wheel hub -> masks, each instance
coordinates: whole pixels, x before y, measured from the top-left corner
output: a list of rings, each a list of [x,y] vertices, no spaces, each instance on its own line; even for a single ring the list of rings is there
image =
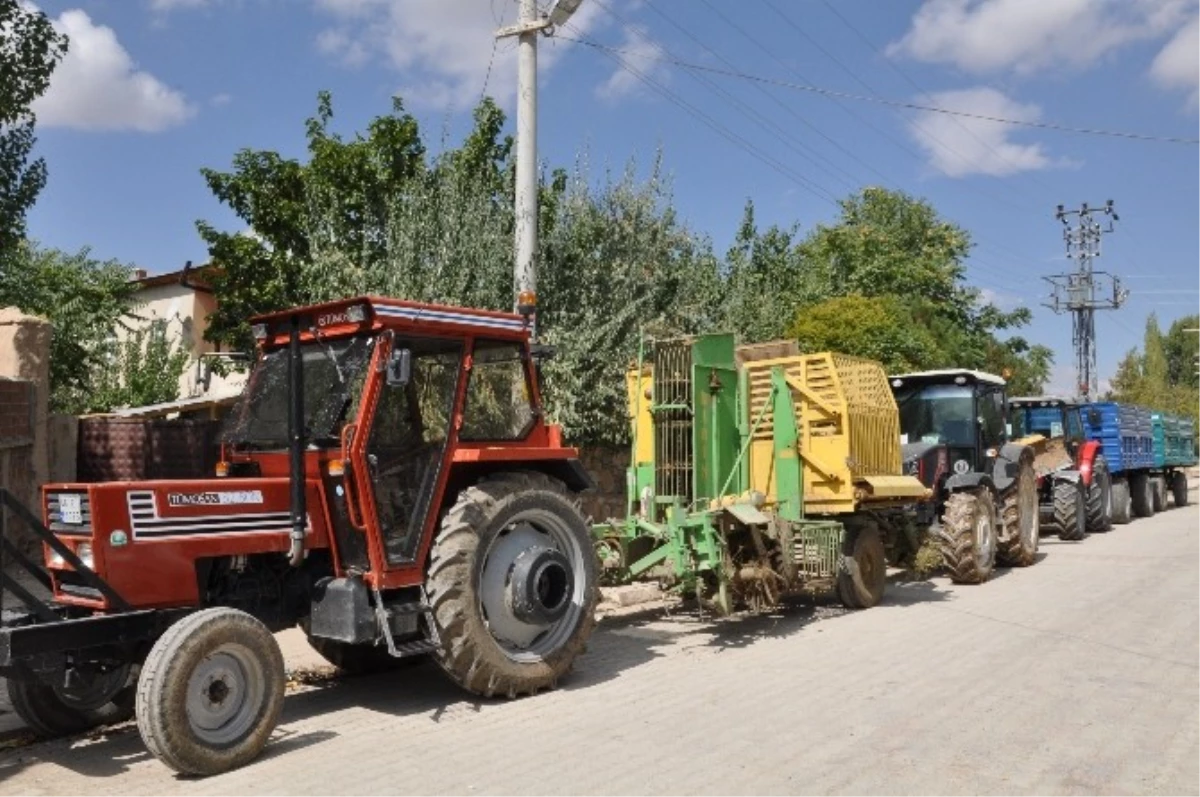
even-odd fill
[[[254,723],[259,709],[265,698],[263,673],[257,661],[250,652],[237,645],[224,645],[212,652],[197,665],[189,679],[186,704],[187,716],[193,732],[207,744],[219,745],[235,742]]]
[[[509,582],[508,603],[515,617],[524,622],[534,624],[547,624],[560,619],[569,607],[569,599],[573,589],[573,581],[569,563],[561,553],[551,548],[533,547],[521,552],[515,560]]]

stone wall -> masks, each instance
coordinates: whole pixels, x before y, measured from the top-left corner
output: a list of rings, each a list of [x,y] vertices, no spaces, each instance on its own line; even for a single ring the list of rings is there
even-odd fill
[[[581,462],[598,485],[598,490],[583,497],[582,505],[585,516],[590,516],[593,522],[599,522],[612,518],[624,517],[627,508],[626,489],[626,472],[630,462],[630,451],[628,446],[614,447],[593,446],[581,448]]]

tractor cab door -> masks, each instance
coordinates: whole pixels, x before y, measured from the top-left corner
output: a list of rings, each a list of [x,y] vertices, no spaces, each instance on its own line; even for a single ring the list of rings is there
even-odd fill
[[[1073,460],[1077,458],[1079,450],[1085,439],[1084,431],[1080,412],[1078,407],[1065,407],[1063,411],[1065,416],[1064,441],[1068,453]]]
[[[414,563],[429,510],[446,460],[463,352],[463,341],[451,339],[397,337],[379,354],[383,368],[376,374],[377,386],[372,402],[364,410],[360,455],[366,474],[362,500],[366,529],[378,540],[386,569]]]
[[[994,453],[1007,442],[1006,411],[1005,391],[1001,386],[981,385],[976,399],[979,448],[979,470],[988,471],[994,458]]]

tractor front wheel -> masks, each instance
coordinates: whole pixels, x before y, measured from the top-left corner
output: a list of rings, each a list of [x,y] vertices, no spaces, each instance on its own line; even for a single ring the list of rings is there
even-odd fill
[[[583,651],[595,624],[595,608],[598,597],[596,558],[586,521],[576,501],[561,482],[538,473],[500,473],[463,490],[445,517],[430,553],[426,587],[440,645],[433,655],[451,679],[476,695],[515,697],[553,688]]]
[[[1087,514],[1086,497],[1082,483],[1064,479],[1054,483],[1053,502],[1053,515],[1059,538],[1065,541],[1078,541],[1084,539],[1087,533]]]
[[[148,749],[166,765],[182,774],[213,775],[247,764],[259,754],[277,723],[283,704],[286,679],[282,654],[276,640],[261,622],[245,612],[225,607],[215,607],[192,613],[172,625],[153,647],[143,667],[137,690],[136,711],[139,730]]]
[[[994,500],[990,491],[984,487],[973,491],[965,491],[952,494],[946,505],[939,537],[944,563],[953,582],[964,584],[977,584],[985,582],[989,578],[995,563],[997,543]]]
[[[1027,567],[1036,561],[1040,532],[1040,518],[1036,477],[1031,462],[1022,461],[1015,486],[1006,493],[1002,501],[1001,517],[1004,533],[1000,539],[997,555],[1000,563],[1008,566]]]
[[[1087,493],[1087,531],[1100,532],[1110,530],[1113,524],[1114,507],[1113,484],[1106,461],[1103,457],[1096,457],[1093,464],[1091,481]]]
[[[877,527],[872,524],[854,529],[847,529],[843,547],[843,556],[837,579],[837,591],[839,599],[847,608],[862,609],[873,607],[881,600],[885,590],[887,561],[883,542]]]
[[[51,738],[79,733],[101,725],[112,724],[129,719],[133,714],[134,697],[136,680],[131,675],[131,665],[126,664],[78,677],[79,683],[71,687],[52,686],[39,680],[8,680],[6,687],[9,700],[16,714],[40,737]]]

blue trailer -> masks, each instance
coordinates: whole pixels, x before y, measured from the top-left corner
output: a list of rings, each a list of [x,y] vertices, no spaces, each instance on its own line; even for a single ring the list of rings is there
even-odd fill
[[[1127,523],[1134,517],[1147,517],[1168,507],[1168,493],[1176,506],[1186,506],[1188,495],[1186,474],[1181,469],[1197,464],[1195,429],[1191,419],[1118,402],[1096,402],[1084,406],[1082,412],[1086,437],[1099,443],[1112,477],[1112,514],[1114,523]]]

